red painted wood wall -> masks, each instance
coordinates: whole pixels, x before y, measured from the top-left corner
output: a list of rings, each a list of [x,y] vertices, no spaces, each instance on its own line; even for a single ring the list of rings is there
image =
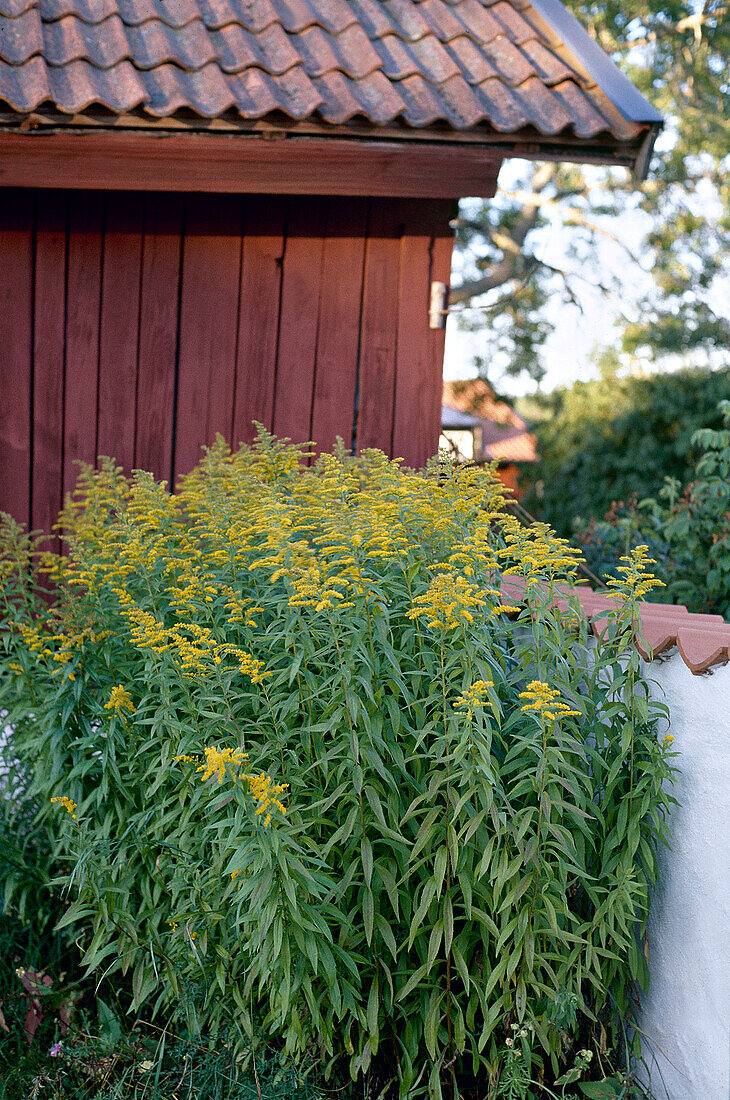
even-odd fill
[[[210,195],[3,191],[0,212],[0,507],[34,528],[49,530],[76,477],[76,460],[93,463],[98,454],[111,455],[128,470],[142,467],[171,482],[197,464],[202,448],[220,432],[233,444],[251,439],[253,418],[277,434],[331,448],[337,435],[360,448],[378,447],[419,467],[438,447],[444,333],[427,327],[430,281],[449,282],[452,239],[448,225],[452,205],[445,201]]]

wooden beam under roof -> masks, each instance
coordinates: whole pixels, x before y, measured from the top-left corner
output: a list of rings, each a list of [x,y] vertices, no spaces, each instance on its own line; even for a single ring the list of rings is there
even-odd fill
[[[502,155],[490,149],[474,147],[454,149],[439,144],[289,137],[133,132],[63,131],[0,131],[0,187],[20,187],[151,191],[335,195],[422,198],[456,198],[467,195],[490,197],[495,193]]]

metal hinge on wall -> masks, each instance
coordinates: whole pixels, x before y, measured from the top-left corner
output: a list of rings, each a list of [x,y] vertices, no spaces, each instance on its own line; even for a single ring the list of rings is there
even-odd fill
[[[447,302],[448,288],[446,283],[435,281],[431,283],[429,310],[429,327],[432,329],[444,329],[446,322],[446,318],[449,312]]]

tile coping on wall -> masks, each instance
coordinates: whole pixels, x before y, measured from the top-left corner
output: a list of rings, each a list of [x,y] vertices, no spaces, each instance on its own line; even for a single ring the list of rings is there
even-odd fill
[[[647,660],[652,660],[668,652],[676,646],[681,658],[694,675],[699,675],[730,661],[730,626],[720,615],[690,613],[684,605],[669,605],[648,602],[640,604],[641,633],[637,632],[635,643],[638,652]],[[568,608],[571,597],[576,599],[589,621],[594,634],[598,637],[605,631],[607,623],[601,613],[616,607],[616,602],[587,586],[577,585],[573,587],[562,585],[557,588],[561,594],[555,598],[554,605],[560,608]],[[526,583],[523,577],[507,576],[502,579],[502,597],[518,602],[525,597]]]

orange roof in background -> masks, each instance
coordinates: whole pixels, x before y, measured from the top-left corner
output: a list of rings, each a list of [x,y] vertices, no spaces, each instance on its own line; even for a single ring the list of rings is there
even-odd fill
[[[536,438],[529,430],[527,422],[506,402],[498,398],[489,384],[484,379],[468,379],[470,380],[444,381],[442,401],[444,406],[477,416],[482,420],[482,448],[486,458],[511,463],[537,461]]]
[[[598,47],[558,3],[558,13],[544,0],[359,0],[0,0],[0,100],[16,112],[59,112],[69,116],[95,108],[100,125],[115,124],[103,111],[119,116],[133,112],[152,121],[177,117],[191,125],[191,113],[199,119],[259,120],[271,115],[341,126],[349,122],[459,131],[479,128],[492,134],[533,134],[637,145],[660,118],[610,62],[595,56]],[[620,110],[627,96],[634,110]]]
[[[642,638],[638,636],[634,639],[637,650],[646,661],[656,658],[676,647],[686,666],[696,675],[704,673],[714,667],[727,664],[730,659],[730,625],[718,615],[690,613],[684,605],[669,605],[647,602],[641,604],[640,613]],[[561,586],[562,596],[554,599],[554,606],[567,609],[569,597],[577,597],[581,608],[590,622],[594,634],[599,637],[606,628],[606,619],[596,618],[600,613],[616,606],[617,602],[583,584],[573,587]],[[519,602],[524,600],[526,587],[524,579],[516,576],[509,576],[502,579],[502,591],[505,598]]]
[[[527,430],[527,423],[508,403],[497,397],[494,390],[483,378],[443,380],[443,404],[491,421],[495,424],[519,428],[523,430]]]

